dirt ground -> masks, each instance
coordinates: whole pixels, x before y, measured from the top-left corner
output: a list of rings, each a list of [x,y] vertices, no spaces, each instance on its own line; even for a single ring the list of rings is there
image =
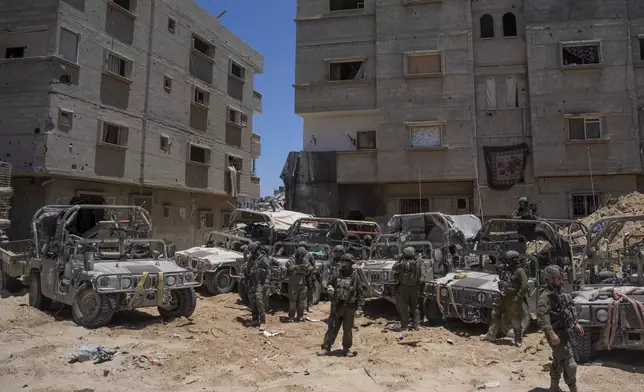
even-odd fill
[[[518,349],[506,344],[494,344],[477,341],[484,328],[457,323],[406,334],[402,342],[421,340],[416,347],[398,344],[399,333],[383,331],[383,325],[395,318],[395,307],[381,300],[370,300],[365,310],[367,316],[357,320],[353,343],[358,355],[354,358],[316,356],[327,325],[322,321],[288,324],[280,323],[286,303],[280,300],[274,302],[278,312],[268,318],[267,332],[284,331],[281,335],[266,338],[255,329],[244,327],[251,313],[237,302],[237,295],[206,296],[199,294],[197,309],[191,320],[179,319],[164,323],[155,310],[118,313],[108,327],[91,331],[77,326],[72,322],[68,308],[55,308],[46,313],[27,306],[27,294],[12,296],[4,292],[0,304],[0,390],[5,392],[22,391],[44,392],[97,391],[254,391],[443,391],[448,392],[473,391],[486,382],[498,381],[500,386],[491,390],[502,392],[519,391],[546,392],[550,379],[544,368],[549,362],[550,351],[544,344],[540,333],[534,332],[525,338],[524,348]],[[634,391],[644,384],[644,362],[641,355],[613,352],[592,364],[578,368],[580,391]],[[98,344],[118,351],[111,361],[98,364],[87,362],[71,364],[67,361],[77,347],[85,343]],[[329,304],[322,301],[309,318],[326,320]]]

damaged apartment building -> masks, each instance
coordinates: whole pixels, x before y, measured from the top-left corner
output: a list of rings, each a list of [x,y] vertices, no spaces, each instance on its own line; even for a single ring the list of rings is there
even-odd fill
[[[200,243],[206,233],[227,224],[229,213],[240,203],[259,198],[259,179],[255,174],[255,161],[260,154],[260,137],[252,131],[252,116],[262,111],[262,96],[252,88],[254,75],[263,72],[263,57],[222,26],[219,21],[191,0],[0,0],[0,158],[12,163],[14,193],[11,238],[27,238],[32,213],[46,204],[132,204],[142,206],[151,213],[156,236],[180,247]]]
[[[522,195],[537,200],[541,216],[555,218],[574,218],[587,215],[608,195],[618,196],[641,188],[642,165],[640,146],[644,116],[644,1],[625,0],[298,0],[295,93],[295,110],[303,119],[303,151],[290,154],[282,174],[287,190],[288,208],[347,218],[371,218],[383,222],[392,214],[431,211],[450,213],[472,213],[489,217],[509,215]]]

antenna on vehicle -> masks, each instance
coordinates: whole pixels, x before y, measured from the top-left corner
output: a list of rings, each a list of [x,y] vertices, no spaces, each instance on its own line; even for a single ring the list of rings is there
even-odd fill
[[[481,222],[484,223],[484,218],[482,202],[480,187],[479,175],[477,161],[476,156],[473,157],[473,158],[476,175],[477,190],[479,205],[479,210],[481,218]]]
[[[418,164],[418,180],[419,198],[419,205],[420,213],[423,213],[422,204],[422,191],[420,173],[420,167]]]
[[[225,10],[221,12],[216,18],[219,19],[225,14],[226,14],[227,10]]]
[[[595,194],[594,181],[593,177],[591,161],[590,152],[589,146],[587,146],[587,152],[588,162],[590,177],[591,185],[591,189],[593,198],[593,202],[594,204],[596,200],[595,198]],[[596,210],[600,206],[596,205],[595,205]]]

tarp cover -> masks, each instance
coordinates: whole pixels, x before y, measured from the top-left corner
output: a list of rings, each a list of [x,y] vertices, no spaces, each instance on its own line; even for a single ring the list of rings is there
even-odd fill
[[[430,219],[436,224],[435,228],[439,227],[443,230],[454,229],[462,232],[466,240],[472,239],[478,232],[482,226],[481,220],[476,216],[472,214],[460,215],[449,215],[436,212],[429,213],[402,215],[394,215],[387,224],[388,229],[392,232],[407,232],[414,228],[426,230],[426,219]],[[449,227],[444,227],[446,221]]]
[[[285,231],[289,229],[295,222],[297,220],[301,218],[310,218],[311,215],[297,212],[293,211],[284,210],[277,212],[267,212],[268,215],[271,216],[275,226],[275,230]]]
[[[265,222],[273,226],[275,230],[284,231],[288,230],[293,224],[297,220],[301,218],[310,218],[311,215],[301,213],[293,211],[285,210],[274,212],[263,212],[241,209],[236,209],[231,215],[231,225],[235,225],[238,223],[260,223]]]

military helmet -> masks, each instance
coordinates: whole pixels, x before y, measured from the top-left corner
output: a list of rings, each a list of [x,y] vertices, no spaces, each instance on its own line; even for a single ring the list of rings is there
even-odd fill
[[[371,236],[372,235],[365,235],[363,239],[365,242],[370,241],[372,241],[373,240]]]
[[[510,261],[518,261],[520,256],[520,255],[517,251],[513,250],[509,250],[505,252],[505,258]]]
[[[341,261],[342,263],[346,263],[353,264],[355,260],[353,255],[348,253],[346,253],[341,257]]]
[[[336,245],[333,250],[334,253],[344,253],[345,251],[344,246],[342,245]]]
[[[240,249],[243,254],[247,249],[248,251],[248,245],[242,245]]]
[[[305,247],[299,246],[296,251],[296,255],[302,257],[306,256],[308,253],[307,249]]]
[[[523,206],[527,206],[529,203],[529,201],[527,197],[523,197],[519,198],[519,205]]]
[[[260,244],[260,243],[256,241],[249,244],[248,249],[251,252],[256,252],[259,250]]]
[[[298,243],[298,247],[304,247],[306,250],[308,247],[308,243],[305,241],[301,241]]]
[[[544,271],[545,276],[546,278],[563,277],[563,272],[561,268],[559,266],[555,265],[551,265],[547,267],[546,267]]]
[[[415,249],[412,247],[407,247],[403,249],[403,258],[407,259],[411,259],[415,257]]]

